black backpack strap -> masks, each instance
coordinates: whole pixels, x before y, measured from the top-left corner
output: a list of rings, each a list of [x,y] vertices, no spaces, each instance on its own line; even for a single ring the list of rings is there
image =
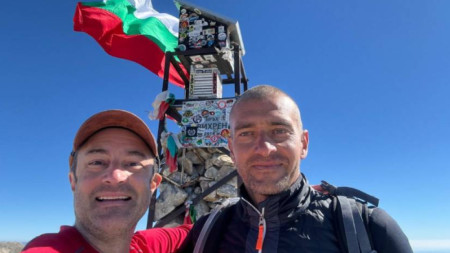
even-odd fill
[[[353,216],[352,207],[348,198],[344,196],[337,196],[337,200],[339,201],[339,204],[341,212],[344,231],[348,253],[360,253],[357,234],[354,220]]]
[[[367,236],[368,234],[370,244],[372,248],[374,248],[373,243],[372,233],[368,232],[371,231],[370,228],[369,217],[373,210],[372,208],[369,208],[369,206],[360,202],[356,201],[357,207],[358,205],[358,210],[362,211],[361,212],[361,214],[365,227],[366,231],[368,231]]]
[[[335,187],[322,180],[321,188],[327,193],[333,196],[333,200],[335,203],[333,205],[337,219],[337,228],[340,233],[338,236],[340,243],[345,242],[345,246],[340,246],[346,248],[348,253],[376,253],[376,251],[372,249],[371,236],[368,232],[368,220],[369,210],[366,203],[369,202],[375,205],[378,205],[379,200],[376,198],[361,191],[348,187]],[[362,203],[356,199],[358,199],[366,202]]]
[[[358,207],[355,199],[348,198],[344,196],[338,196],[338,200],[340,204],[342,213],[344,228],[346,235],[347,239],[347,244],[350,252],[372,253],[377,252],[372,249],[370,241],[369,234],[366,229],[362,215],[362,214]],[[362,205],[363,208],[367,205]]]
[[[208,218],[203,226],[198,238],[193,252],[196,253],[200,253],[204,252],[205,246],[209,235],[213,227],[218,220],[224,209],[230,206],[235,204],[239,199],[240,198],[231,198],[226,200],[221,204],[216,206],[210,213]]]

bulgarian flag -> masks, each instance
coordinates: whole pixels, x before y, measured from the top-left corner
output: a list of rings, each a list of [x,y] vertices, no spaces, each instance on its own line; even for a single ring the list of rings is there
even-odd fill
[[[78,2],[74,18],[74,30],[87,33],[94,38],[107,53],[116,57],[130,60],[140,64],[160,77],[164,76],[165,52],[169,51],[173,52],[177,45],[178,39],[178,19],[168,14],[160,13],[153,9],[151,0],[105,0],[101,2]],[[169,74],[169,82],[184,88],[184,83],[173,66],[171,64]],[[179,64],[183,71],[187,74],[186,70]]]

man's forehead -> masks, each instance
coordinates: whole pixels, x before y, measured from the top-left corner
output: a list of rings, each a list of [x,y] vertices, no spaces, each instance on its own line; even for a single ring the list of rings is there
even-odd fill
[[[113,153],[114,151],[106,147],[106,148],[99,146],[95,146],[95,145],[91,147],[87,146],[83,153],[87,155],[91,155],[100,154],[109,155]],[[139,149],[125,149],[121,152],[125,155],[130,156],[139,156],[145,159],[150,158],[151,158],[150,153],[145,150]]]
[[[284,101],[277,102],[270,99],[265,100],[259,99],[254,99],[252,100],[248,100],[236,105],[236,108],[233,108],[233,112],[230,116],[230,118],[234,118],[240,120],[245,120],[249,117],[256,116],[270,116],[269,113],[273,116],[286,114],[293,110],[292,106],[287,106]],[[237,118],[236,115],[238,114],[240,115]]]
[[[138,135],[133,132],[126,129],[120,128],[106,128],[108,129],[103,129],[91,136],[83,145],[80,149],[80,151],[84,151],[84,153],[109,153],[115,150],[120,150],[125,153],[130,154],[137,154],[141,153],[147,156],[153,157],[152,153],[150,149],[144,141]]]
[[[290,99],[283,96],[284,97],[265,99],[250,99],[238,104],[233,113],[230,117],[230,123],[232,128],[240,127],[239,128],[250,126],[255,126],[257,121],[258,124],[273,125],[290,125],[299,123],[301,124],[299,120],[300,116],[296,106]]]
[[[290,119],[285,117],[281,117],[276,115],[270,115],[270,113],[266,113],[264,117],[262,117],[257,120],[253,117],[239,118],[232,122],[233,127],[236,128],[243,128],[261,126],[291,126],[294,122]]]

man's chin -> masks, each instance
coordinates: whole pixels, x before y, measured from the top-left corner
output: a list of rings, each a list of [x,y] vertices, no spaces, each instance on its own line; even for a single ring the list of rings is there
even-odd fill
[[[129,223],[132,218],[136,216],[133,211],[129,209],[115,208],[109,208],[111,209],[103,210],[99,210],[96,212],[92,214],[92,220],[95,221],[100,221],[103,223],[123,223],[127,222]]]
[[[252,191],[261,195],[267,195],[265,196],[275,195],[289,189],[289,181],[286,179],[280,179],[282,180],[273,181],[269,180],[261,181],[257,181],[259,182],[253,181],[250,185],[250,187]]]
[[[137,223],[137,221],[131,220],[130,221],[130,217],[117,216],[115,217],[103,217],[94,221],[93,224],[97,229],[109,234],[116,233],[120,233],[124,231],[133,230]]]

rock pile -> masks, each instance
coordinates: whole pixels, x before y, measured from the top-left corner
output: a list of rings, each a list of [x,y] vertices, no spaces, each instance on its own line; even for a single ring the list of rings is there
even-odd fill
[[[157,221],[173,211],[180,205],[191,202],[220,180],[230,174],[235,170],[232,160],[228,154],[223,149],[213,148],[194,148],[190,149],[182,149],[178,154],[177,160],[179,169],[171,173],[166,166],[162,166],[161,173],[164,179],[159,188],[160,193],[155,205],[155,220]],[[206,214],[219,203],[228,198],[237,197],[237,176],[233,178],[206,196],[195,205],[196,219]],[[175,226],[183,223],[184,213],[168,224],[165,226]]]

